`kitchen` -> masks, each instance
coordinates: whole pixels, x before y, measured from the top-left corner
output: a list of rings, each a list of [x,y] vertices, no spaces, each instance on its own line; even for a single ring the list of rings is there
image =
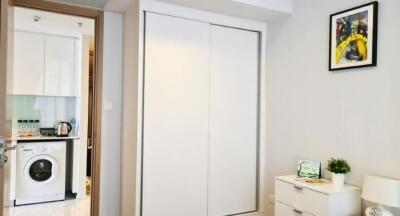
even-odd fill
[[[14,7],[14,56],[12,88],[11,94],[12,106],[12,137],[8,139],[12,144],[6,154],[5,175],[5,186],[4,202],[6,207],[4,211],[5,215],[28,215],[37,208],[43,209],[38,215],[44,215],[67,209],[72,212],[82,212],[86,215],[90,215],[91,168],[91,147],[93,96],[94,35],[95,24],[93,19],[78,17],[19,7]]]

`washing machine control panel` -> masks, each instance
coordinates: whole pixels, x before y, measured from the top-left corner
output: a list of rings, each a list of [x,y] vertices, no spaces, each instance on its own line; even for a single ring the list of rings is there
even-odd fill
[[[25,154],[29,155],[48,154],[56,154],[59,152],[59,148],[52,143],[47,144],[44,142],[40,143],[22,143],[19,145],[24,155]]]

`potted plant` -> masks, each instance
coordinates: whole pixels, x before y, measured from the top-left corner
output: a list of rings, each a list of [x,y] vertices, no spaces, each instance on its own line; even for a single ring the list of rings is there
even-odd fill
[[[331,158],[328,162],[327,170],[331,172],[332,174],[332,184],[336,186],[340,187],[344,185],[345,178],[345,174],[349,173],[351,170],[351,168],[347,161],[343,159],[339,159]]]

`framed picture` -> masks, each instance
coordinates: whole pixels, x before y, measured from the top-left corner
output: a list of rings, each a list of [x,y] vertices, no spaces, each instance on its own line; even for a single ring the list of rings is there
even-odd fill
[[[330,17],[330,39],[329,62],[329,69],[330,71],[362,67],[373,66],[377,66],[377,46],[378,14],[378,2],[372,2],[354,8],[333,14]]]
[[[317,179],[321,178],[322,175],[321,170],[321,162],[317,161],[307,160],[300,159],[299,161],[298,159],[298,169],[297,176],[300,178]]]

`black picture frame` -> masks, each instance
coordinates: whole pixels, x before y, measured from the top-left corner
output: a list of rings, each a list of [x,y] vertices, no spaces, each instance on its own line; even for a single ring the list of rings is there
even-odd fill
[[[329,44],[329,71],[333,71],[366,67],[377,66],[377,55],[378,23],[378,12],[379,6],[378,1],[376,1],[365,4],[339,12],[330,15]],[[367,30],[364,25],[358,25],[357,28],[351,27],[351,33],[342,32],[345,27],[341,28],[338,27],[337,20],[346,18],[351,20],[352,16],[359,15],[367,14]],[[351,59],[351,61],[343,63],[339,63],[339,59],[343,59],[343,55],[346,55],[346,60]],[[348,28],[349,24],[355,24],[352,22],[347,22],[342,24]],[[360,40],[364,41],[364,46],[361,42],[361,49],[358,45]],[[360,39],[351,40],[358,36]],[[366,14],[363,10],[365,8],[367,12]],[[349,45],[345,46],[349,40]],[[371,12],[372,20],[369,15]],[[351,52],[359,54],[354,55]],[[353,32],[357,30],[357,34]],[[359,52],[360,48],[363,52]],[[334,26],[336,30],[333,30]],[[345,35],[345,38],[341,37]]]

